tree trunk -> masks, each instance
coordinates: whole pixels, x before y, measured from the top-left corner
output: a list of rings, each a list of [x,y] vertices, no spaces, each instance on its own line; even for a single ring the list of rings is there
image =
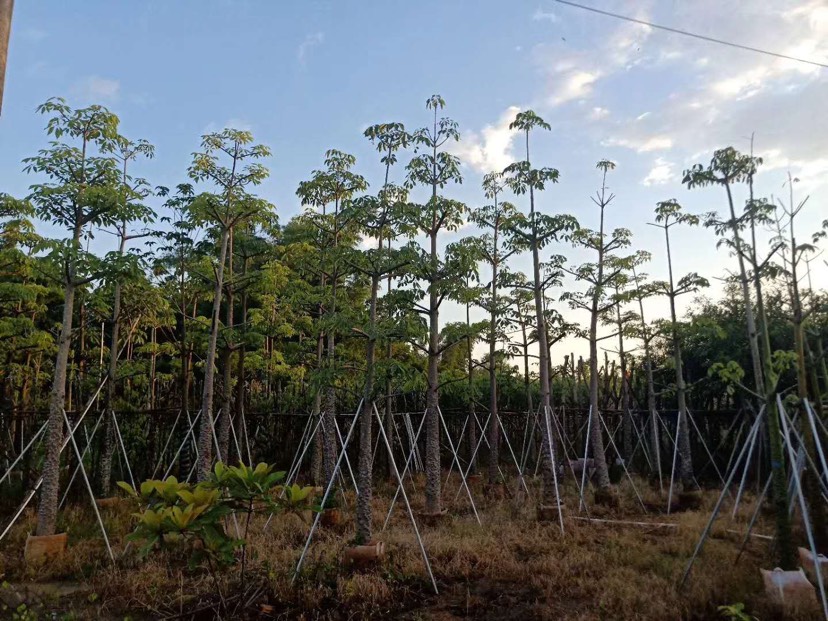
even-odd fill
[[[217,428],[218,459],[225,463],[230,463],[229,457],[230,441],[231,412],[232,398],[232,356],[233,352],[230,346],[225,346],[221,351],[219,358],[219,366],[222,371],[222,403]]]
[[[610,482],[603,441],[603,429],[600,417],[598,360],[597,333],[598,314],[597,309],[598,301],[596,296],[593,301],[590,324],[589,352],[590,379],[589,387],[590,399],[590,441],[596,474],[597,486],[602,489],[610,488]]]
[[[439,377],[438,373],[439,347],[439,312],[435,278],[437,269],[437,233],[434,229],[430,236],[430,248],[432,280],[429,287],[429,337],[426,405],[426,466],[425,512],[437,515],[441,510],[441,476],[439,398],[438,393]]]
[[[500,421],[498,412],[497,392],[496,345],[497,335],[496,331],[497,323],[497,279],[498,275],[497,250],[497,228],[495,227],[493,239],[495,254],[495,259],[492,264],[491,299],[489,334],[489,403],[490,417],[489,440],[490,450],[489,454],[490,458],[488,466],[488,484],[495,484],[499,478]],[[471,375],[471,351],[469,351],[469,372]],[[469,313],[467,304],[467,323]]]
[[[0,0],[0,112],[2,111],[2,107],[4,91],[5,73],[6,73],[8,48],[10,36],[14,0]]]
[[[204,481],[210,473],[212,461],[212,446],[214,430],[213,409],[215,374],[215,362],[220,321],[220,314],[223,289],[223,279],[229,239],[229,228],[224,225],[222,231],[220,256],[216,272],[213,306],[211,317],[211,327],[207,353],[205,360],[205,372],[202,399],[202,417],[200,425],[198,440],[198,481]]]
[[[36,535],[41,536],[55,534],[57,516],[60,473],[60,455],[63,441],[64,413],[67,370],[71,343],[75,292],[74,277],[74,270],[70,268],[64,292],[64,305],[61,330],[58,341],[58,348],[54,370],[54,377],[50,395],[45,457],[42,475],[43,480],[41,486]],[[80,237],[78,229],[76,239]]]
[[[322,390],[315,390],[312,414],[311,429],[316,431],[313,438],[312,454],[311,459],[311,478],[315,486],[322,485],[323,444],[321,427],[316,426],[316,417],[321,416]],[[324,336],[320,333],[317,339],[317,368],[321,369],[323,363],[324,345]]]
[[[364,544],[372,539],[372,510],[371,506],[372,492],[372,474],[373,452],[372,442],[373,398],[375,371],[376,329],[377,317],[377,299],[379,283],[379,278],[375,275],[372,279],[369,318],[370,323],[369,336],[366,346],[366,372],[361,409],[359,413],[360,438],[359,447],[357,483],[359,491],[356,504],[356,544]]]
[[[120,320],[121,288],[120,282],[116,282],[114,286],[113,311],[112,310],[109,360],[105,398],[103,427],[102,431],[104,442],[99,464],[99,491],[102,497],[106,497],[110,495],[112,461],[115,448],[115,431],[113,418],[115,414],[113,405],[115,396]]]

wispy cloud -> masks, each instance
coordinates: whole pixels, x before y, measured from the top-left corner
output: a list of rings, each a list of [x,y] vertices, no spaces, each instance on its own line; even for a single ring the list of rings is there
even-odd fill
[[[297,59],[300,65],[305,65],[308,55],[312,49],[320,45],[324,42],[324,32],[315,32],[317,33],[308,34],[299,45],[297,51]]]
[[[470,166],[480,173],[485,173],[501,170],[514,161],[513,149],[516,132],[509,129],[509,125],[521,109],[517,106],[510,106],[503,112],[495,123],[487,125],[478,132],[464,132],[460,142],[452,146],[451,151],[465,164]]]
[[[117,100],[120,94],[121,86],[120,81],[93,75],[82,79],[74,84],[71,90],[76,96],[86,101],[97,102],[111,102]]]
[[[652,186],[665,184],[674,180],[676,176],[674,172],[674,165],[670,162],[662,158],[656,158],[655,162],[647,175],[641,182],[644,186]]]
[[[536,10],[532,17],[533,21],[546,21],[556,23],[560,21],[559,17],[551,11],[547,11],[539,7]]]

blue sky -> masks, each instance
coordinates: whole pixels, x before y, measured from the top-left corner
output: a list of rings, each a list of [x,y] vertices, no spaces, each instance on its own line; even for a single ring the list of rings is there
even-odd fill
[[[359,171],[377,186],[382,171],[375,153],[361,135],[367,124],[400,120],[412,129],[427,122],[424,99],[438,92],[448,101],[447,114],[459,122],[463,140],[452,148],[462,160],[466,182],[448,193],[473,205],[481,203],[481,173],[504,166],[522,153],[507,125],[518,110],[531,107],[552,124],[552,131],[533,138],[534,163],[560,168],[562,182],[541,197],[542,210],[574,213],[586,227],[596,225],[596,213],[589,198],[601,181],[594,163],[606,157],[619,164],[610,181],[617,198],[608,215],[609,225],[632,228],[635,247],[652,251],[655,259],[647,271],[657,277],[665,277],[661,237],[647,224],[656,201],[676,197],[692,212],[723,208],[723,195],[715,190],[688,191],[679,184],[682,170],[696,161],[706,162],[715,148],[731,145],[747,151],[754,131],[756,150],[768,162],[759,182],[762,193],[780,193],[788,169],[801,179],[796,192],[812,196],[799,230],[810,231],[826,214],[828,70],[710,44],[611,19],[547,1],[452,0],[332,2],[197,1],[86,1],[79,3],[45,0],[16,3],[3,114],[0,120],[0,190],[22,196],[31,180],[21,172],[20,160],[44,145],[43,120],[33,110],[49,96],[62,95],[73,105],[104,103],[121,117],[123,134],[155,143],[158,155],[138,171],[155,185],[172,185],[185,180],[186,168],[202,134],[228,126],[246,128],[274,151],[268,164],[273,174],[259,192],[276,204],[283,221],[298,211],[294,190],[332,147],[356,154]],[[590,0],[594,6],[718,37],[824,62],[828,61],[828,9],[823,0],[698,0]],[[687,231],[676,243],[676,272],[698,271],[712,279],[731,263],[708,230]],[[577,262],[580,253],[561,248]],[[515,267],[526,268],[525,257]]]

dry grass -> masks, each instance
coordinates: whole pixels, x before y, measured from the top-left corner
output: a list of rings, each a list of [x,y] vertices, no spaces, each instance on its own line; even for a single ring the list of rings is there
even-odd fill
[[[537,522],[534,502],[512,498],[487,502],[479,492],[475,496],[483,526],[476,523],[467,500],[462,495],[439,526],[419,525],[441,593],[434,595],[403,504],[398,504],[388,530],[375,536],[387,543],[388,554],[380,566],[369,572],[345,571],[339,560],[353,533],[350,511],[343,507],[344,524],[335,530],[318,530],[301,575],[291,584],[292,573],[306,537],[308,525],[296,516],[282,516],[263,531],[264,519],[255,519],[252,527],[248,579],[242,588],[237,567],[224,571],[215,580],[207,571],[187,569],[186,559],[160,554],[139,561],[131,551],[113,568],[108,560],[91,512],[77,507],[63,513],[62,522],[70,534],[70,548],[64,559],[34,572],[22,565],[23,542],[35,519],[31,514],[16,527],[0,551],[0,571],[10,583],[53,580],[82,582],[86,591],[57,603],[45,601],[44,609],[72,610],[75,618],[156,618],[185,612],[182,618],[213,618],[220,594],[231,603],[223,618],[342,619],[382,618],[425,619],[720,619],[717,605],[744,602],[751,613],[764,620],[779,618],[780,613],[764,599],[758,568],[771,566],[767,541],[752,539],[738,564],[734,562],[741,537],[726,530],[744,531],[751,501],[750,497],[738,519],[720,518],[686,587],[679,592],[676,586],[710,513],[717,494],[705,493],[701,510],[666,516],[643,512],[628,484],[621,484],[618,508],[591,507],[591,517],[674,523],[674,528],[624,526],[566,518],[563,537],[558,524]],[[130,525],[129,510],[125,508],[108,510],[104,515],[117,554],[122,554]],[[393,489],[379,484],[374,503],[375,527],[381,528]],[[578,516],[578,494],[571,485],[566,490],[566,516]],[[638,485],[647,503],[664,505],[658,494],[643,483]],[[415,513],[422,507],[421,494],[412,494]],[[443,497],[451,501],[456,489],[451,484]],[[770,532],[763,518],[755,532]],[[346,502],[353,508],[353,496],[345,495]]]

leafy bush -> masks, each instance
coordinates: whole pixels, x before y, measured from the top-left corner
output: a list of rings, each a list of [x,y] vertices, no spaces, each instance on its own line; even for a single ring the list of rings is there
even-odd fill
[[[241,548],[242,576],[244,572],[246,540],[251,518],[254,513],[266,513],[299,512],[312,509],[311,496],[313,488],[294,485],[283,486],[284,472],[275,470],[268,464],[228,466],[218,462],[208,480],[197,484],[179,482],[174,476],[163,480],[147,480],[140,484],[138,491],[125,482],[118,482],[119,486],[140,503],[141,511],[134,514],[138,521],[135,530],[128,537],[131,541],[140,542],[140,554],[145,555],[156,549],[182,544],[190,549],[190,562],[193,567],[207,560],[211,570],[214,564],[224,566],[236,562],[236,549]],[[230,536],[225,529],[228,516],[233,518],[238,537]],[[240,533],[238,523],[239,514],[244,520],[244,529]]]

